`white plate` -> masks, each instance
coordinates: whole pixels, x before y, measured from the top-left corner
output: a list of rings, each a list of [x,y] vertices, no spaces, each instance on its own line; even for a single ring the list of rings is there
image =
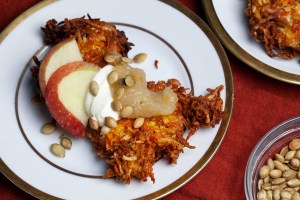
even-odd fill
[[[48,0],[41,3],[27,11],[15,20],[0,36],[0,58],[1,62],[0,85],[1,92],[0,117],[2,130],[0,136],[0,170],[15,184],[32,195],[41,198],[84,199],[132,199],[136,198],[147,199],[159,198],[177,189],[198,173],[212,157],[220,144],[225,134],[231,115],[233,99],[233,85],[231,72],[226,55],[220,44],[209,28],[194,14],[188,9],[173,1],[160,1],[148,0],[143,2],[136,0],[84,0],[70,0],[58,1]],[[31,98],[37,93],[29,69],[32,64],[31,58],[43,45],[43,37],[39,27],[44,26],[47,20],[53,18],[60,21],[67,17],[72,18],[83,16],[88,13],[93,17],[99,17],[105,21],[115,23],[118,29],[125,31],[127,36],[135,45],[129,53],[129,57],[141,52],[146,52],[148,57],[146,62],[136,66],[145,69],[147,76],[147,80],[165,80],[169,78],[177,78],[187,87],[194,87],[196,95],[205,94],[206,88],[214,88],[222,84],[226,87],[222,92],[226,114],[221,124],[214,128],[202,129],[193,136],[189,142],[198,148],[192,150],[186,149],[179,159],[177,165],[169,165],[166,160],[159,160],[154,167],[156,181],[154,185],[150,180],[144,183],[133,180],[129,186],[111,179],[105,180],[95,178],[103,173],[106,168],[105,161],[97,157],[90,142],[86,139],[73,138],[73,146],[64,159],[54,157],[48,149],[51,144],[59,141],[59,136],[65,131],[59,130],[52,135],[45,136],[40,133],[41,126],[51,118],[45,106],[31,104]],[[154,60],[159,60],[158,69],[154,68]],[[46,52],[42,51],[41,56]]]
[[[255,39],[250,36],[250,27],[244,11],[247,6],[248,0],[208,0],[206,1],[202,1],[205,13],[212,28],[221,41],[232,53],[248,65],[262,73],[279,80],[294,84],[300,84],[300,68],[299,57],[289,60],[278,58],[272,58],[268,56],[264,49],[263,43],[256,42]]]

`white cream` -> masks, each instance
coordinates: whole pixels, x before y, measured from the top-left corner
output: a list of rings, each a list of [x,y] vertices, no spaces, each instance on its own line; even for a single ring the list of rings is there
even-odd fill
[[[116,120],[120,119],[119,118],[119,113],[113,110],[111,106],[113,99],[109,84],[107,78],[109,74],[113,71],[114,67],[111,65],[107,65],[101,69],[93,78],[93,80],[97,82],[99,86],[99,91],[97,95],[98,96],[93,96],[90,91],[87,92],[85,102],[85,110],[89,117],[92,117],[98,121],[100,126],[103,126],[104,124],[105,117],[109,116],[114,118]]]

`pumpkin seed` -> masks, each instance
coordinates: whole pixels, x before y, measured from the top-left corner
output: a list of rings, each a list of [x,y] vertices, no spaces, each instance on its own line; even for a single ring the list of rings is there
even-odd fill
[[[297,158],[292,158],[290,162],[291,165],[296,168],[299,168],[300,164],[300,160]]]
[[[88,121],[89,123],[90,128],[94,130],[98,130],[99,129],[99,125],[97,121],[98,120],[93,119],[95,118],[90,117]]]
[[[261,178],[264,178],[268,176],[270,171],[270,170],[269,166],[265,165],[264,166],[260,168],[259,174]]]
[[[281,170],[281,171],[285,171],[285,167],[283,165],[283,163],[282,163],[277,160],[275,160],[274,163],[275,168]]]
[[[44,135],[48,135],[54,133],[56,129],[56,125],[54,123],[50,122],[49,122],[45,124],[44,124],[41,129],[41,133],[46,134]]]
[[[143,126],[144,122],[144,118],[137,118],[134,122],[133,128],[134,127],[135,128],[139,128]]]
[[[116,71],[112,71],[108,76],[108,83],[111,85],[118,81],[118,73]]]
[[[284,158],[286,159],[284,160],[288,160],[288,161],[292,159],[294,156],[296,152],[297,151],[291,151],[287,152],[287,153]]]
[[[299,150],[300,148],[300,139],[293,139],[289,144],[289,148],[292,150]]]
[[[286,146],[282,148],[279,154],[283,156],[284,157],[287,153],[289,150],[289,148],[290,147]]]
[[[140,53],[136,55],[133,59],[134,62],[136,63],[140,63],[145,61],[147,57],[147,54],[145,53]]]
[[[112,102],[112,109],[115,111],[119,112],[122,108],[122,103],[120,101],[116,100]]]
[[[135,85],[135,81],[133,77],[130,75],[129,75],[125,77],[125,84],[129,87],[133,87]]]
[[[269,166],[270,170],[273,170],[275,167],[274,161],[270,158],[267,160],[267,165]]]
[[[72,140],[68,137],[62,137],[60,142],[61,146],[62,146],[66,149],[71,149],[72,145]]]
[[[110,128],[114,128],[118,125],[117,124],[116,120],[112,117],[106,117],[105,120],[105,125]]]
[[[282,173],[282,177],[286,179],[286,180],[290,180],[296,178],[296,171],[295,171],[291,169],[290,169],[288,170],[287,170]]]
[[[285,160],[283,156],[279,154],[275,154],[275,159],[280,162],[283,163],[285,162]]]
[[[99,91],[99,86],[97,82],[95,81],[91,81],[89,88],[90,91],[93,96],[97,96],[97,95]]]
[[[292,179],[287,182],[288,186],[292,187],[296,187],[300,186],[300,180],[298,179]]]
[[[128,106],[124,107],[121,111],[121,117],[126,118],[130,116],[133,112],[133,107],[131,106]]]
[[[272,184],[277,185],[284,183],[286,179],[284,178],[275,178],[277,179],[273,179],[271,182]]]
[[[273,190],[273,199],[276,200],[280,200],[281,196],[280,198],[280,189],[277,189]]]
[[[280,178],[282,174],[282,171],[281,171],[277,169],[273,169],[275,170],[271,170],[269,173],[271,178],[275,179],[276,178]]]
[[[105,135],[109,133],[110,132],[110,128],[106,126],[103,126],[101,129],[100,133],[101,135]]]
[[[65,157],[65,150],[63,146],[59,144],[52,144],[50,147],[50,152],[51,150],[52,154],[58,157]]]
[[[300,150],[297,150],[295,155],[293,156],[296,158],[300,159]]]
[[[265,190],[260,190],[257,194],[257,199],[260,200],[266,200],[267,196],[267,194]]]

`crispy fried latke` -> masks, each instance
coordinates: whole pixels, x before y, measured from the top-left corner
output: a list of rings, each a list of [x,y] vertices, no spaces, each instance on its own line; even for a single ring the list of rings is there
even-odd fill
[[[249,23],[251,26],[251,35],[259,42],[264,42],[265,49],[269,56],[274,57],[280,57],[289,59],[300,55],[300,0],[249,0],[248,7],[245,11],[247,16],[249,17]]]
[[[107,23],[98,19],[92,19],[88,14],[88,20],[84,17],[72,19],[66,19],[62,22],[58,23],[55,19],[50,20],[47,22],[45,27],[41,28],[45,35],[45,40],[44,38],[46,44],[55,44],[60,42],[65,39],[70,37],[75,36],[77,42],[84,61],[90,62],[99,65],[101,68],[107,64],[104,60],[104,54],[112,52],[118,52],[123,56],[127,56],[127,54],[133,44],[128,42],[128,40],[123,31],[117,30],[115,26],[112,24]]]
[[[219,123],[224,113],[222,110],[223,101],[220,97],[220,92],[224,86],[219,86],[214,90],[208,89],[209,94],[205,96],[194,97],[191,93],[186,94],[187,89],[183,88],[178,80],[174,79],[170,79],[167,83],[163,81],[155,82],[148,82],[148,88],[153,91],[158,91],[163,90],[166,86],[171,88],[178,96],[179,100],[175,112],[169,115],[150,118],[146,119],[142,127],[137,129],[133,128],[134,119],[122,119],[118,121],[117,127],[112,129],[107,135],[101,135],[100,130],[96,131],[88,127],[86,133],[87,137],[91,140],[99,156],[107,159],[107,162],[111,167],[102,178],[116,177],[119,180],[129,184],[134,176],[141,181],[146,181],[149,176],[154,183],[155,181],[153,170],[153,166],[156,161],[162,158],[168,159],[170,164],[176,164],[179,154],[183,152],[184,147],[191,148],[195,148],[188,143],[184,136],[184,131],[187,127],[190,131],[188,138],[194,134],[200,127],[214,126],[215,124]]]
[[[168,159],[170,163],[176,163],[179,154],[183,152],[183,147],[193,148],[183,137],[183,118],[180,111],[178,110],[171,114],[166,116],[153,117],[146,119],[142,127],[140,128],[133,128],[134,119],[122,119],[118,121],[117,127],[112,129],[107,135],[100,135],[98,131],[94,131],[89,128],[87,130],[87,136],[93,143],[94,148],[98,151],[98,155],[103,158],[107,158],[107,163],[112,166],[103,177],[104,178],[117,177],[117,179],[126,183],[129,184],[132,178],[135,177],[141,181],[146,181],[149,176],[154,183],[155,181],[153,169],[154,162],[163,157]]]

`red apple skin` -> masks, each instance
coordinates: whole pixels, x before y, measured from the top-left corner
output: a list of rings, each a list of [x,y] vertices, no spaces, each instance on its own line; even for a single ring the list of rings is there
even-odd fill
[[[71,42],[72,42],[73,39],[74,41],[74,37],[70,37],[62,41],[51,48],[47,53],[43,59],[40,66],[39,73],[39,84],[42,95],[44,96],[46,87],[47,86],[46,77],[46,70],[48,66],[48,64],[50,60],[54,53],[58,50],[63,46]],[[82,61],[82,59],[80,60],[75,60],[78,61]],[[66,54],[65,56],[67,56]]]
[[[60,83],[63,79],[65,77],[71,73],[78,70],[92,68],[96,68],[97,71],[99,68],[93,64],[85,62],[80,61],[76,61],[67,64],[61,67],[54,72],[49,79],[47,85],[45,92],[45,101],[50,113],[59,125],[73,135],[77,137],[83,137],[86,129],[86,124],[84,124],[71,113],[67,110],[61,101],[59,100],[58,87]]]

